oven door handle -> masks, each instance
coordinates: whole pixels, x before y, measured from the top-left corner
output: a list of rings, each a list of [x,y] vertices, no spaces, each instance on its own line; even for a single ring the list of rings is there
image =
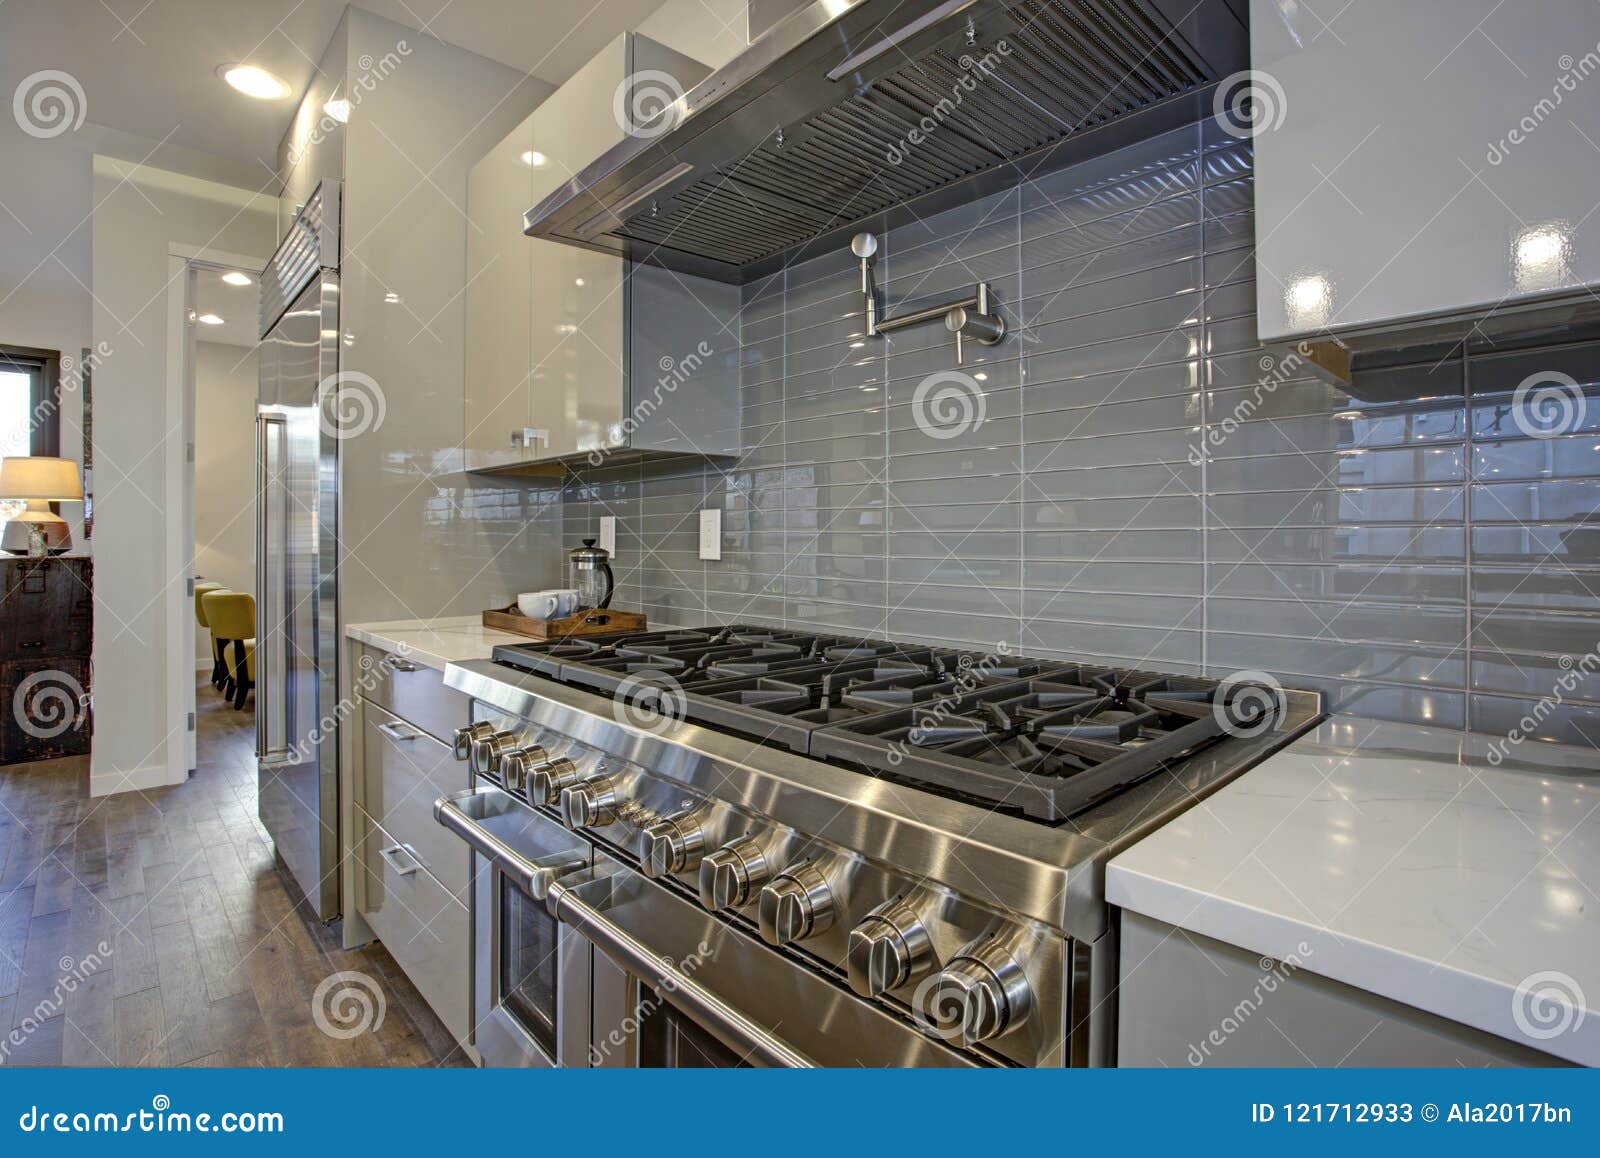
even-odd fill
[[[629,870],[620,868],[584,871],[563,878],[550,884],[545,902],[550,914],[579,934],[623,968],[640,979],[747,1058],[771,1067],[812,1068],[815,1063],[702,985],[669,959],[656,953],[608,918],[603,908],[610,903],[615,879]]]
[[[479,789],[470,789],[436,799],[433,813],[437,822],[458,836],[477,852],[487,858],[524,893],[535,901],[544,901],[548,891],[557,879],[566,874],[587,868],[587,858],[574,852],[569,852],[531,859],[525,857],[474,820],[460,807],[459,802],[479,795]]]

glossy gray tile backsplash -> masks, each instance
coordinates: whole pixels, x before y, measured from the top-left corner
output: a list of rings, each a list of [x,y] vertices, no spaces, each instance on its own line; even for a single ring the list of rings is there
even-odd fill
[[[1599,744],[1600,677],[1581,659],[1600,643],[1600,394],[1559,437],[1530,437],[1514,419],[1512,393],[1532,373],[1561,372],[1586,385],[1600,381],[1600,343],[1475,351],[1361,372],[1353,396],[1310,376],[1300,358],[1268,354],[1256,343],[1250,148],[1206,124],[1056,173],[885,236],[877,272],[892,313],[904,302],[990,282],[1011,332],[998,347],[972,347],[958,376],[950,337],[937,325],[866,339],[853,258],[841,251],[745,288],[741,323],[743,455],[737,462],[593,469],[567,485],[562,512],[568,541],[596,533],[601,514],[618,517],[618,605],[643,609],[657,622],[747,621],[854,631],[1221,675],[1254,668],[1327,693],[1336,709],[1502,734],[1531,712],[1537,736]],[[698,509],[723,508],[723,560],[697,559]]]

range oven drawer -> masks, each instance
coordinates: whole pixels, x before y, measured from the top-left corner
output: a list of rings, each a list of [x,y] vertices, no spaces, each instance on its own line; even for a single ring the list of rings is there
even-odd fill
[[[593,1027],[595,1065],[718,1065],[701,1043],[710,1038],[725,1048],[714,1053],[748,1063],[787,1066],[957,1067],[975,1065],[975,1059],[940,1043],[882,1009],[764,945],[749,932],[717,920],[694,903],[599,852],[593,871],[562,876],[549,887],[549,911],[595,946],[596,956]],[[681,1024],[665,1034],[636,1032],[663,1003],[681,1015]],[[625,983],[608,987],[602,957]]]
[[[557,873],[586,870],[592,861],[589,844],[493,784],[481,783],[474,788],[441,796],[432,805],[441,833],[472,849],[471,932],[471,997],[473,1042],[486,1067],[588,1066],[589,1062],[592,953],[586,941],[556,922],[545,906],[545,890]]]

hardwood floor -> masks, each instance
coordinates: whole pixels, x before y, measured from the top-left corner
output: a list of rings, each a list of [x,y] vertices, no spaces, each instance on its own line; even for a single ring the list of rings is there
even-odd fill
[[[0,1065],[411,1066],[468,1064],[464,1056],[386,951],[376,943],[348,953],[339,948],[336,930],[324,927],[297,904],[256,816],[253,714],[233,711],[206,683],[200,686],[196,773],[182,786],[90,799],[86,757],[0,768]],[[333,1036],[319,1029],[312,1000],[319,984],[341,970],[365,974],[384,997],[382,1023],[353,1037]]]

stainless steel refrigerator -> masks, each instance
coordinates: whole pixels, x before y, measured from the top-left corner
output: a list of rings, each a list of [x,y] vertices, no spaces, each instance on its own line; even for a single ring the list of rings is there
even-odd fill
[[[258,359],[256,542],[257,667],[255,688],[258,768],[258,814],[285,863],[319,917],[326,920],[340,915],[338,856],[338,562],[339,446],[333,402],[339,384],[338,183],[326,180],[306,203],[262,276],[262,339]]]

